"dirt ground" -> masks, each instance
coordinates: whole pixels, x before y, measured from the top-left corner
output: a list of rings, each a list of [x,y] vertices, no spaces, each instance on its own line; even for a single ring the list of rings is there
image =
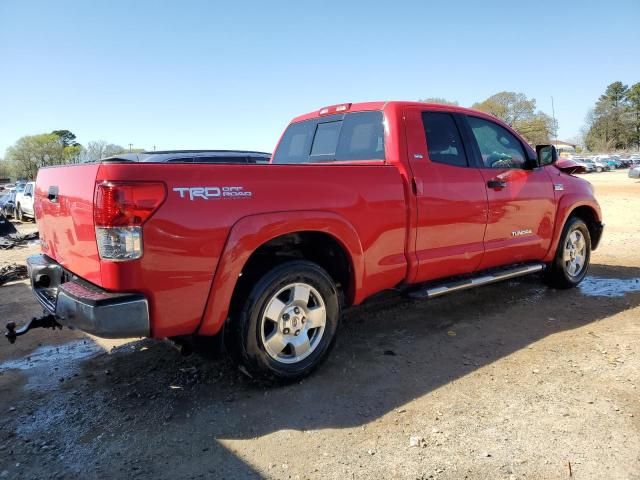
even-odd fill
[[[562,291],[549,290],[534,276],[417,303],[393,293],[385,294],[347,313],[333,355],[317,373],[297,385],[268,389],[257,387],[224,359],[208,361],[196,356],[183,357],[165,341],[135,340],[114,346],[73,331],[35,330],[12,345],[0,343],[0,478],[141,478],[406,479],[640,479],[640,181],[626,178],[626,170],[585,176],[595,187],[607,224],[600,248],[593,255],[589,275],[578,290]],[[24,280],[0,287],[0,319],[22,319],[41,313]],[[34,246],[0,253],[0,265],[23,259],[38,248]],[[33,224],[22,224],[21,230],[34,229]]]

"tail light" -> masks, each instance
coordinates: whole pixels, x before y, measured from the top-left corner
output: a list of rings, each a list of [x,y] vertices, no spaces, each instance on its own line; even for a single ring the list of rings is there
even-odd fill
[[[142,239],[142,226],[146,222],[162,203],[166,196],[166,189],[164,183],[148,182],[103,182],[96,185],[94,200],[94,219],[99,256],[103,259],[117,261],[133,260],[141,257],[143,252]]]

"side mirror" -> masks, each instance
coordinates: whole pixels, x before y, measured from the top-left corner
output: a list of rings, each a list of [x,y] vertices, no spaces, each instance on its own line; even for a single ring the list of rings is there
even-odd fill
[[[558,156],[557,151],[554,145],[536,145],[536,149],[537,161],[539,166],[544,166],[554,164],[558,160]]]

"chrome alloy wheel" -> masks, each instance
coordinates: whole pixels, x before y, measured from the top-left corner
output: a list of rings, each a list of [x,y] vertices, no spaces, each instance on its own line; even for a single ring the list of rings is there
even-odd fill
[[[261,339],[266,351],[270,357],[279,362],[289,364],[293,364],[301,361],[310,355],[318,346],[324,333],[326,322],[326,306],[319,292],[312,286],[305,283],[293,283],[282,288],[268,301],[261,318],[260,331]]]
[[[585,266],[586,254],[586,243],[583,235],[579,230],[575,230],[567,236],[564,248],[563,260],[565,265],[565,269],[568,275],[572,277],[576,277],[581,273]]]

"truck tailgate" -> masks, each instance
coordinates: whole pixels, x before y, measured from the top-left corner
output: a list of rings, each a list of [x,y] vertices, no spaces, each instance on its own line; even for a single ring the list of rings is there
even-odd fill
[[[101,282],[100,264],[96,242],[93,215],[93,200],[95,185],[99,164],[84,164],[57,167],[41,168],[37,174],[34,209],[41,240],[43,253],[60,263],[67,270],[99,286]]]

